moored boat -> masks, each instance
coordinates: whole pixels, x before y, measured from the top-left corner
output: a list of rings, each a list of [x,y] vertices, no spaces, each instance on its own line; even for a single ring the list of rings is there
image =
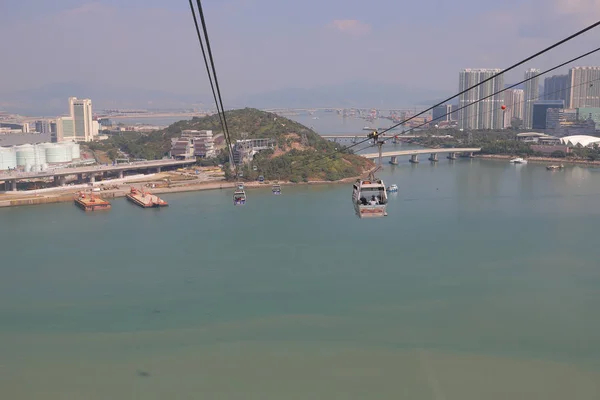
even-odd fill
[[[126,194],[126,198],[130,201],[139,206],[143,208],[150,208],[163,207],[168,206],[168,203],[159,197],[148,192],[131,187],[130,193]]]
[[[80,208],[85,211],[92,211],[107,210],[111,208],[111,203],[105,200],[95,196],[94,196],[93,192],[86,196],[85,192],[78,192],[74,199],[74,203]]]
[[[518,157],[513,159],[512,158],[509,162],[511,163],[520,164],[527,164],[527,160],[524,159],[520,157]]]

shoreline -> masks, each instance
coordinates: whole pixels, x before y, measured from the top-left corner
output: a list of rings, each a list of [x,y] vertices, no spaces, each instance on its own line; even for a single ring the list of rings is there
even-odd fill
[[[0,208],[44,204],[59,203],[73,201],[75,193],[81,191],[80,187],[79,189],[67,189],[58,191],[52,195],[42,195],[37,193],[27,194],[27,191],[18,192],[18,194],[0,194]],[[153,194],[177,193],[212,190],[232,189],[236,187],[237,183],[222,180],[216,181],[203,182],[171,187],[158,187],[147,190]],[[244,182],[245,188],[268,188],[276,182],[283,186],[315,185],[336,184],[344,184],[351,183],[368,172],[355,177],[345,178],[335,181],[312,181],[295,183],[287,181],[265,181],[264,183],[254,182]],[[110,199],[124,197],[129,191],[131,186],[142,184],[146,182],[131,182],[129,183],[123,183],[123,187],[99,192],[95,192],[95,196],[106,199]]]
[[[522,157],[529,162],[540,163],[565,164],[581,165],[594,166],[600,166],[600,160],[596,161],[583,160],[575,159],[566,159],[547,157]],[[474,158],[486,159],[495,160],[509,160],[519,156],[511,155],[479,155],[475,154]]]

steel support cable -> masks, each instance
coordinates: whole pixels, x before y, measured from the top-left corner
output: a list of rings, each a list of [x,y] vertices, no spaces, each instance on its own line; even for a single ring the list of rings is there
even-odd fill
[[[392,126],[378,133],[378,137],[391,130],[412,120],[413,119],[426,113],[441,105],[445,104],[451,100],[489,81],[494,79],[498,76],[507,72],[561,45],[595,28],[600,25],[600,20],[590,25],[538,52],[512,65],[498,73],[448,98]],[[373,138],[368,138],[349,146],[347,146],[335,152],[345,151],[371,140]],[[579,57],[574,59],[571,62],[584,56]],[[563,64],[568,64],[568,62]]]
[[[600,51],[600,47],[564,62],[558,65],[548,69],[534,76],[525,79],[507,87],[475,101],[450,112],[452,113],[447,113],[435,119],[443,118],[443,117],[466,108],[470,106],[478,103],[517,86],[528,81],[539,77],[580,59]],[[412,128],[408,131],[412,130],[417,129],[432,122],[432,120]],[[381,140],[384,142],[394,137],[392,136]],[[565,90],[572,87],[581,86],[582,84],[576,85],[563,89]],[[592,82],[585,82],[585,84]],[[524,102],[528,100],[524,100]]]
[[[225,114],[220,97],[220,92],[218,89],[218,85],[216,77],[216,71],[214,71],[214,62],[212,62],[212,56],[210,52],[210,47],[206,33],[207,31],[204,22],[203,14],[200,8],[200,13],[203,24],[203,32],[205,32],[205,39],[207,43],[207,47],[213,69],[212,74],[208,61],[197,18],[196,13],[192,0],[189,0],[190,9],[192,14],[195,28],[198,39],[201,49],[211,89],[217,110],[218,115],[228,149],[230,161],[234,166],[236,171],[236,177],[238,174],[237,166],[233,159],[233,153],[231,140],[225,118]],[[197,4],[201,7],[199,0]],[[215,78],[213,82],[213,74]]]
[[[437,118],[438,119],[455,112],[476,104],[480,102],[528,81],[539,77],[580,59],[600,51],[600,47],[573,58],[560,64],[546,70],[536,75],[530,77],[523,80],[475,101],[443,115]],[[386,141],[393,138],[393,135],[385,138],[379,138],[384,133],[404,123],[404,121],[401,123],[393,126],[378,134],[378,140]],[[337,150],[336,153],[350,149],[373,139],[372,138],[368,138],[349,146],[345,147],[341,150]],[[419,125],[410,129],[409,131],[416,129],[430,123],[431,121]],[[332,156],[330,154],[311,162],[317,162]],[[368,146],[357,151],[361,151],[372,146]],[[408,121],[416,116],[404,120]]]
[[[223,113],[223,120],[226,132],[229,139],[230,153],[232,149],[231,137],[229,133],[226,117],[221,94],[220,87],[218,81],[217,72],[215,66],[213,57],[209,38],[205,19],[202,6],[201,4],[201,0],[197,0],[198,9],[206,43],[211,66],[213,71],[215,85],[220,106]],[[238,167],[232,157],[231,162],[235,163],[236,175],[238,175]],[[231,152],[231,157],[234,155]]]
[[[588,81],[583,82],[577,85],[568,86],[559,90],[552,92],[543,94],[529,100],[538,100],[542,97],[547,94],[554,94],[558,93],[563,92],[572,88],[583,86],[596,82],[600,82],[600,78],[596,78]],[[405,133],[408,133],[423,126],[431,123],[433,121],[429,121],[408,129]],[[500,106],[500,108],[496,108],[486,112],[480,114],[482,115],[487,115],[495,111],[502,110]],[[370,145],[357,150],[357,152],[369,149],[374,146]],[[445,114],[435,119],[442,118],[453,113],[453,112]],[[527,102],[527,100],[522,100],[524,101],[514,103],[517,104],[523,104]],[[387,138],[383,141],[389,140],[391,138]],[[402,137],[402,134],[397,137]],[[600,51],[600,48],[597,50]]]

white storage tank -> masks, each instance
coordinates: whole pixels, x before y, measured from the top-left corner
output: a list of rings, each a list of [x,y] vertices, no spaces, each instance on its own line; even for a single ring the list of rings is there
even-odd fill
[[[43,143],[35,146],[35,152],[34,150],[35,159],[35,163],[36,165],[40,165],[46,163],[46,152],[45,143]]]
[[[73,159],[79,159],[81,158],[80,151],[80,144],[75,142],[70,142],[69,144],[71,148],[72,158]]]
[[[29,144],[22,144],[24,145],[15,146],[16,153],[16,157],[17,165],[20,166],[30,165],[35,163],[35,149],[33,145]]]
[[[16,168],[17,164],[16,157],[16,153],[13,148],[0,147],[0,170],[6,170]]]
[[[59,146],[62,146],[64,149],[66,156],[68,160],[67,162],[71,162],[73,161],[72,152],[72,147],[70,143],[59,143]]]
[[[55,163],[67,163],[72,161],[71,150],[70,146],[60,143],[54,144],[46,144],[45,147],[46,158],[46,162],[50,164]]]

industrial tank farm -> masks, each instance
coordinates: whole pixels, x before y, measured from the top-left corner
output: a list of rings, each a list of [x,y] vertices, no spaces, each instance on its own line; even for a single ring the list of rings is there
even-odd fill
[[[0,147],[0,170],[6,170],[17,167],[22,167],[25,172],[35,172],[42,171],[47,169],[48,164],[67,164],[79,159],[81,156],[79,144],[74,142],[65,142],[63,143],[56,143],[26,144],[9,147]]]

